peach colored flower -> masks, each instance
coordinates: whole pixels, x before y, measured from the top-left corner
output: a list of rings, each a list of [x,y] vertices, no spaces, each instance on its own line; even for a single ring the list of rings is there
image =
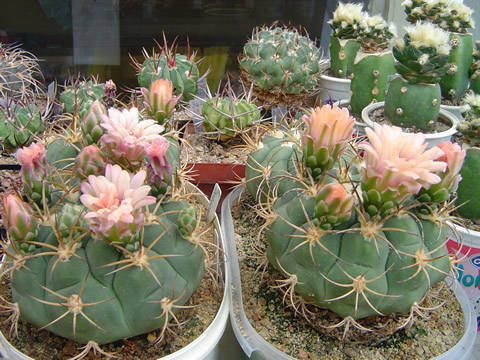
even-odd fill
[[[364,159],[365,165],[363,169],[362,190],[369,190],[364,188],[365,183],[370,187],[374,187],[381,195],[388,190],[398,195],[398,202],[404,199],[411,194],[417,194],[422,187],[427,188],[432,184],[440,183],[441,179],[436,173],[445,171],[447,165],[444,161],[435,161],[444,154],[440,148],[436,147],[426,150],[425,135],[404,133],[401,128],[384,125],[384,126],[374,123],[374,130],[365,129],[370,143],[364,142],[358,146],[365,151]]]
[[[46,150],[42,142],[36,142],[38,143],[33,143],[26,147],[17,150],[16,155],[17,159],[22,167],[24,166],[32,168],[40,162],[43,163],[46,158]]]
[[[349,219],[351,214],[354,203],[354,197],[349,193],[348,193],[343,185],[338,183],[331,183],[324,186],[317,195],[317,202],[315,210],[315,215],[322,223],[329,222],[333,225],[340,223]]]
[[[150,119],[139,121],[138,108],[131,108],[130,110],[124,109],[121,111],[111,107],[108,111],[108,116],[101,114],[102,121],[100,125],[108,131],[101,137],[101,142],[105,147],[109,156],[114,161],[126,165],[138,166],[142,162],[146,155],[145,146],[155,140],[161,138],[160,134],[164,131],[164,127],[156,123],[156,121]]]
[[[105,176],[97,176],[91,175],[87,177],[88,182],[82,183],[80,188],[82,193],[80,199],[84,206],[89,210],[85,216],[90,222],[92,231],[100,237],[103,237],[112,242],[117,242],[128,241],[131,235],[135,233],[144,222],[144,218],[141,207],[155,203],[155,198],[147,195],[150,191],[150,186],[143,184],[147,173],[142,170],[134,175],[124,170],[122,170],[120,166],[108,164],[105,172]]]
[[[308,139],[313,139],[313,151],[316,152],[321,148],[327,148],[331,156],[338,145],[342,146],[351,139],[353,132],[355,122],[354,118],[349,116],[348,109],[344,108],[334,107],[325,104],[322,108],[318,107],[312,110],[309,116],[305,115],[301,118],[306,124],[307,127],[305,131],[302,139],[305,145]]]
[[[164,121],[164,119],[168,119],[173,112],[177,103],[182,95],[173,96],[173,85],[171,81],[164,79],[159,79],[152,82],[149,90],[145,88],[140,89],[145,100],[145,105],[149,116],[156,119],[161,125]]]
[[[466,151],[461,149],[460,145],[449,142],[445,142],[437,144],[437,147],[441,149],[445,153],[436,160],[445,162],[447,164],[447,168],[445,172],[438,175],[442,178],[440,185],[443,187],[448,189],[450,193],[456,191],[456,190],[461,179],[461,175],[459,173],[461,169],[466,155]]]

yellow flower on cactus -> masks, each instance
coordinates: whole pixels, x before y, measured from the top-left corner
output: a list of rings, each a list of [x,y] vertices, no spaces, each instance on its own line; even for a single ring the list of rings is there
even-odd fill
[[[445,154],[440,148],[434,147],[426,150],[425,135],[421,133],[414,134],[402,132],[402,128],[391,126],[375,124],[373,129],[366,129],[367,136],[369,141],[359,144],[360,149],[364,149],[364,165],[362,169],[362,193],[369,197],[369,191],[376,192],[375,198],[379,197],[382,199],[374,205],[381,206],[383,202],[389,202],[388,206],[398,205],[412,195],[417,194],[423,188],[428,189],[430,185],[439,183],[441,179],[437,173],[446,171],[447,163],[437,160]]]
[[[346,143],[351,139],[354,129],[355,119],[349,115],[348,109],[325,105],[311,110],[310,114],[302,116],[301,120],[306,123],[306,128],[302,137],[303,151],[307,165],[312,171],[313,176],[316,178],[333,164],[345,147]]]
[[[134,175],[125,170],[122,170],[120,166],[108,164],[105,171],[105,176],[96,176],[92,175],[88,176],[87,181],[82,183],[80,187],[82,194],[79,199],[88,210],[85,217],[89,222],[91,226],[91,230],[95,233],[97,237],[105,239],[112,242],[128,242],[131,238],[139,229],[145,220],[141,209],[145,206],[155,203],[155,198],[148,195],[150,191],[150,186],[143,184],[147,173],[143,170]]]
[[[164,120],[169,118],[174,111],[175,107],[181,96],[181,94],[174,96],[173,93],[173,85],[171,81],[164,79],[159,79],[152,82],[150,89],[142,88],[141,91],[144,98],[144,102],[148,115],[153,118],[156,119],[159,124],[163,124]]]
[[[108,131],[100,139],[107,151],[108,157],[119,164],[135,167],[142,163],[146,155],[145,146],[150,143],[161,138],[160,134],[164,131],[164,127],[156,123],[156,121],[149,119],[140,121],[137,108],[125,109],[121,111],[111,107],[108,111],[108,116],[104,114],[100,115],[102,119],[101,126]]]

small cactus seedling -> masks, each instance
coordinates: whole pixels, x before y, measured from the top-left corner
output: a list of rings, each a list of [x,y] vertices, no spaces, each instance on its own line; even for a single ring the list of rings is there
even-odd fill
[[[204,135],[211,138],[214,138],[220,141],[226,141],[247,132],[257,123],[261,120],[260,108],[252,100],[252,86],[247,93],[244,87],[241,95],[237,96],[234,91],[229,80],[222,91],[218,90],[216,95],[212,96],[209,89],[207,89],[207,98],[202,107],[202,116],[200,120],[203,122]]]
[[[45,125],[44,120],[40,111],[34,104],[24,105],[10,101],[5,108],[0,105],[0,139],[3,144],[4,150],[13,149],[30,144],[40,134],[45,130]]]
[[[289,288],[283,297],[293,309],[297,309],[296,294],[310,304],[329,309],[344,318],[338,325],[363,327],[356,321],[369,316],[393,316],[397,313],[412,315],[431,287],[443,280],[453,268],[445,243],[449,207],[448,202],[460,179],[458,174],[465,154],[458,145],[447,142],[426,150],[425,135],[402,132],[401,128],[376,124],[366,131],[368,139],[359,143],[351,136],[354,130],[354,120],[346,110],[327,106],[310,110],[302,119],[307,126],[283,132],[283,137],[276,132],[266,136],[249,157],[246,174],[247,190],[258,201],[259,215],[266,214],[266,255],[270,263],[286,279],[278,281]],[[309,313],[297,311],[308,318]]]
[[[350,87],[351,97],[350,103],[353,114],[360,115],[363,108],[372,103],[384,100],[389,77],[395,73],[394,60],[392,53],[388,48],[390,41],[393,36],[394,29],[388,25],[384,19],[379,15],[371,16],[365,13],[365,19],[366,25],[359,37],[361,47],[356,56],[353,68],[353,76]]]
[[[257,27],[248,41],[244,46],[243,51],[239,61],[242,77],[248,86],[253,83],[253,93],[258,102],[266,109],[278,106],[301,106],[307,96],[316,89],[322,66],[321,51],[307,35],[302,35],[297,29],[277,26],[276,22],[271,27]]]
[[[395,66],[399,75],[391,79],[385,99],[385,113],[394,125],[402,127],[413,127],[427,132],[432,131],[435,127],[440,109],[441,99],[441,91],[439,83],[448,68],[448,59],[450,47],[448,33],[431,23],[418,22],[413,26],[407,27],[403,40],[398,40],[393,48],[393,54],[397,61]]]
[[[35,94],[42,92],[40,81],[43,77],[38,60],[35,56],[30,53],[23,50],[18,46],[7,45],[0,42],[0,98],[12,98],[16,101],[23,101],[32,100]]]
[[[71,129],[53,141],[35,143],[18,151],[18,159],[22,166],[21,174],[27,201],[11,194],[5,199],[7,239],[2,245],[4,273],[10,276],[13,300],[24,319],[34,325],[91,347],[158,330],[160,340],[172,321],[177,321],[176,313],[181,309],[200,283],[208,260],[202,235],[208,230],[200,221],[199,208],[194,204],[193,195],[186,187],[179,170],[179,144],[168,134],[161,135],[165,128],[152,119],[141,119],[136,108],[124,109],[104,108],[97,99],[85,115],[81,126]],[[91,137],[81,136],[87,128]]]
[[[466,30],[474,26],[472,15],[473,11],[468,7],[458,2],[439,0],[428,1],[424,0],[411,0],[403,2],[407,16],[407,20],[414,24],[419,21],[425,21],[432,22],[446,31],[450,33],[450,42],[451,48],[448,59],[449,67],[440,82],[442,94],[445,99],[456,100],[462,98],[469,85],[469,74],[472,63],[473,41],[473,35]]]
[[[138,82],[141,87],[149,89],[154,80],[163,79],[171,81],[175,90],[175,95],[182,95],[184,101],[191,100],[197,92],[197,83],[200,77],[197,62],[195,62],[195,53],[190,54],[190,47],[188,46],[187,56],[176,52],[177,48],[175,41],[169,48],[164,33],[164,46],[157,43],[159,50],[158,54],[153,50],[151,57],[144,48],[143,53],[145,60],[141,64],[131,56],[133,66],[136,70],[138,75]]]
[[[333,14],[333,18],[328,22],[333,31],[330,37],[329,47],[330,49],[330,70],[333,76],[341,78],[346,78],[352,75],[355,58],[361,43],[359,39],[364,30],[367,26],[366,21],[367,14],[362,11],[363,4],[344,3],[339,2],[337,7]]]

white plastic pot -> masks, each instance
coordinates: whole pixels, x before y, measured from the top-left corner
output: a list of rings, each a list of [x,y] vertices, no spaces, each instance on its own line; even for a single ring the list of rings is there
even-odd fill
[[[223,273],[224,287],[223,299],[217,314],[210,325],[199,337],[189,344],[181,349],[160,359],[165,360],[188,360],[192,359],[215,360],[221,360],[225,357],[220,355],[218,344],[224,333],[229,315],[230,303],[230,297],[228,293],[228,285],[230,282],[230,268],[224,264],[219,269],[219,273]],[[0,331],[0,352],[6,360],[35,360],[30,357],[22,353],[11,345]],[[213,222],[215,229],[215,234],[221,248],[225,249],[226,245],[217,215],[216,214]],[[208,199],[195,186],[189,185],[195,188],[197,192],[203,195],[196,198],[201,201],[203,205],[208,206]]]
[[[266,341],[252,326],[248,320],[243,308],[241,276],[236,247],[234,233],[234,227],[231,214],[231,207],[239,198],[242,192],[242,188],[238,188],[228,195],[222,203],[221,218],[221,226],[226,242],[226,254],[231,273],[231,278],[230,288],[232,305],[230,311],[232,327],[236,337],[246,355],[252,359],[261,360],[265,359],[286,360],[293,360],[295,359],[282,352]],[[463,336],[457,344],[448,351],[441,355],[434,358],[433,360],[469,360],[475,341],[476,333],[476,319],[473,307],[461,286],[453,286],[454,282],[451,280],[451,285],[462,308],[464,319],[464,332]]]
[[[321,75],[320,78],[319,85],[321,89],[320,96],[322,103],[329,101],[332,99],[332,103],[336,101],[343,100],[350,100],[350,89],[351,79],[339,78],[331,76],[325,75]],[[326,67],[329,68],[329,60]]]
[[[442,109],[449,112],[456,117],[458,122],[460,122],[463,118],[462,114],[460,110],[461,106],[446,105],[442,105],[441,103],[440,108]]]
[[[476,314],[477,322],[480,318],[480,232],[468,229],[456,224],[450,223],[450,227],[447,230],[447,246],[451,254],[456,254],[458,259],[462,259],[458,266],[459,268],[457,280],[468,296]]]
[[[439,117],[446,123],[452,126],[448,130],[436,133],[425,133],[426,140],[424,141],[428,143],[427,149],[433,147],[442,142],[449,141],[452,135],[456,133],[457,129],[458,121],[457,117],[452,114],[448,111],[441,108],[439,113]],[[384,107],[384,102],[371,103],[362,110],[362,120],[368,127],[373,128],[373,121],[370,117],[370,113],[376,109]]]

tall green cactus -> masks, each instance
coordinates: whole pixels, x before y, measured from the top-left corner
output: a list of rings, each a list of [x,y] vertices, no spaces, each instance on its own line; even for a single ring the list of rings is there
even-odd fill
[[[354,63],[357,53],[360,48],[360,44],[357,40],[353,39],[339,39],[332,35],[330,38],[329,46],[330,50],[330,72],[336,77],[345,78],[352,76]]]
[[[72,129],[45,147],[42,143],[35,143],[18,151],[22,178],[29,203],[11,194],[5,201],[8,243],[3,244],[3,252],[8,258],[6,271],[10,275],[13,301],[17,304],[22,317],[30,323],[77,342],[103,344],[149,332],[159,329],[162,337],[168,325],[195,290],[203,277],[206,259],[201,241],[196,209],[177,174],[179,163],[179,146],[176,141],[160,134],[165,130],[154,120],[140,120],[137,109],[109,109],[106,114],[98,106],[85,115],[87,123],[93,117],[98,117],[105,133],[98,138],[94,136],[87,140],[74,134],[80,129]],[[129,131],[131,137],[126,140],[123,134]]]
[[[372,315],[386,316],[397,313],[409,313],[420,302],[431,287],[445,278],[452,266],[445,243],[445,236],[447,215],[445,201],[455,190],[459,180],[458,173],[465,155],[456,144],[445,143],[428,150],[423,146],[424,134],[404,134],[400,128],[376,125],[367,131],[368,140],[358,145],[350,142],[355,122],[346,109],[333,108],[327,105],[321,108],[313,109],[302,118],[306,126],[301,135],[301,140],[288,134],[267,137],[249,156],[246,173],[247,189],[258,202],[259,214],[267,213],[266,223],[267,257],[271,265],[286,278],[280,282],[290,296],[283,296],[286,302],[298,295],[307,302],[333,311],[345,319],[345,325]],[[358,150],[365,152],[360,157]]]

